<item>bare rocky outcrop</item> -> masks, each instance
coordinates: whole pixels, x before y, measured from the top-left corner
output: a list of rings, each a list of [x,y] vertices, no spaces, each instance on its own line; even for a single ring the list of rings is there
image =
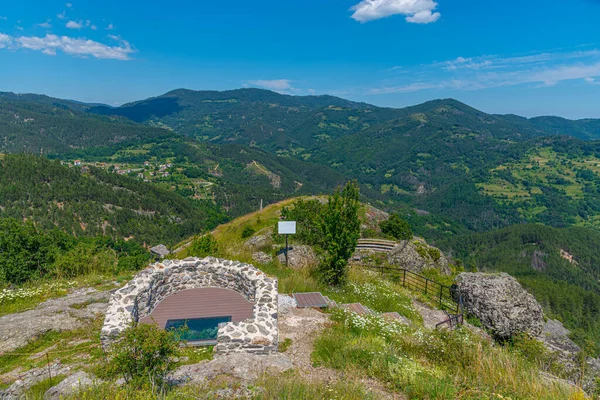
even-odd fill
[[[209,361],[204,361],[197,364],[182,366],[175,371],[170,378],[175,383],[200,383],[209,381],[221,375],[227,375],[241,380],[246,382],[250,382],[255,380],[265,373],[281,373],[293,368],[291,360],[286,355],[279,353],[268,355],[261,355],[242,353],[230,353],[232,354],[218,356]]]
[[[81,391],[94,385],[95,383],[93,378],[87,373],[83,371],[79,371],[69,376],[56,385],[47,390],[44,395],[44,400],[60,400],[76,394]]]
[[[430,269],[438,269],[442,274],[449,275],[451,274],[448,261],[444,254],[438,249],[427,244],[423,239],[416,237],[410,240],[401,242],[388,254],[388,263],[399,268],[403,268],[416,273],[420,273],[425,270]]]
[[[312,247],[305,245],[295,245],[290,247],[288,251],[288,264],[290,268],[297,269],[315,265],[318,263],[318,259]],[[284,252],[283,251],[278,254],[278,259],[281,264],[285,264],[286,260]]]
[[[262,248],[268,247],[272,245],[273,241],[269,234],[262,234],[256,235],[251,237],[245,241],[244,246],[245,247],[251,250],[258,250]]]
[[[466,309],[480,319],[484,326],[488,329],[498,338],[509,338],[519,333],[528,333],[536,337],[540,336],[544,327],[543,310],[534,297],[519,284],[516,279],[505,273],[497,274],[475,273],[462,273],[457,277],[458,287]]]
[[[569,380],[573,384],[580,384],[587,393],[596,390],[600,376],[600,359],[595,359],[587,356],[585,363],[585,371],[582,375],[581,348],[569,338],[570,331],[564,327],[560,321],[554,320],[548,320],[545,325],[539,340],[543,342],[547,349],[553,353],[564,368]]]
[[[26,345],[30,341],[42,334],[51,331],[67,331],[77,329],[83,326],[86,320],[90,320],[99,314],[104,314],[108,306],[107,302],[110,296],[110,292],[98,292],[90,288],[75,291],[67,296],[49,300],[38,305],[35,309],[19,313],[11,314],[0,317],[0,353],[9,352]],[[74,308],[71,306],[79,306]]]
[[[49,378],[50,376],[55,377],[61,375],[68,375],[71,371],[72,368],[64,365],[59,362],[55,362],[49,366],[45,366],[29,370],[20,374],[15,382],[5,390],[0,390],[0,399],[6,400],[19,399],[23,399],[26,390],[36,384]]]

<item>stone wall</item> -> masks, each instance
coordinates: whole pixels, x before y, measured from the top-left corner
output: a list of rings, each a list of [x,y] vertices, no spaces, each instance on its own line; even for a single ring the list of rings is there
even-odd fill
[[[106,346],[131,324],[150,314],[155,306],[166,297],[183,290],[206,287],[215,287],[236,290],[253,304],[253,318],[244,321],[221,324],[218,331],[217,344],[215,348],[216,353],[223,354],[234,352],[244,352],[267,354],[277,351],[278,337],[277,312],[277,280],[266,276],[263,272],[248,264],[209,257],[204,259],[190,258],[183,260],[166,260],[152,265],[138,274],[127,284],[112,295],[101,334],[102,344]]]

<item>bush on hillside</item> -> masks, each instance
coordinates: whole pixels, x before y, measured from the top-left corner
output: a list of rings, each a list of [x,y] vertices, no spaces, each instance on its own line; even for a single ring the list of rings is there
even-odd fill
[[[390,236],[398,240],[408,240],[413,237],[413,233],[409,224],[404,220],[396,213],[390,215],[389,219],[382,221],[379,225],[381,230],[383,234]]]
[[[325,206],[315,199],[307,200],[300,199],[294,202],[293,207],[284,207],[281,212],[283,219],[297,222],[297,232],[294,239],[311,246],[320,246],[322,243],[322,235],[321,228],[319,224],[320,219]]]
[[[156,324],[140,324],[131,326],[124,331],[118,341],[114,342],[110,349],[111,355],[110,361],[106,366],[106,373],[111,377],[122,376],[129,386],[139,389],[151,389],[153,393],[159,393],[165,388],[165,380],[168,373],[175,369],[176,365],[172,360],[179,355],[179,332],[160,329]]]
[[[248,226],[245,226],[242,231],[241,236],[243,239],[251,237],[255,232],[255,231],[252,227]]]
[[[212,235],[208,234],[194,239],[192,243],[187,252],[188,256],[201,258],[209,256],[217,256],[219,252],[219,246],[216,239]]]
[[[357,182],[348,182],[342,190],[337,190],[329,199],[323,210],[319,225],[322,236],[322,246],[326,253],[325,258],[318,268],[318,272],[324,283],[334,286],[343,286],[346,282],[348,261],[355,250],[360,233],[360,222],[358,214],[359,208],[359,188]]]

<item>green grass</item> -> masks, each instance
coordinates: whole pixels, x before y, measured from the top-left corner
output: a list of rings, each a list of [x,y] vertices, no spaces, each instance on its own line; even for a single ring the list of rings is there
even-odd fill
[[[252,394],[252,399],[259,400],[355,400],[376,400],[376,398],[355,379],[346,379],[342,381],[327,383],[308,381],[293,372],[289,372],[278,375],[265,375],[252,384],[247,386],[247,391]],[[111,383],[105,383],[84,390],[69,398],[75,400],[160,400],[191,399],[223,399],[216,393],[220,389],[231,389],[235,390],[243,388],[242,384],[233,379],[225,377],[218,377],[205,384],[191,385],[179,388],[172,388],[161,394],[153,394],[150,389],[140,390],[134,390],[126,386],[118,387]]]
[[[198,347],[194,347],[190,346],[181,348],[179,358],[178,366],[183,365],[197,364],[198,363],[205,360],[211,360],[213,357],[213,346]],[[183,357],[187,357],[187,360],[183,361],[182,360]]]
[[[315,344],[315,350],[312,356],[314,363],[344,371],[349,375],[366,375],[379,380],[392,390],[403,392],[411,399],[486,399],[499,398],[522,399],[566,399],[578,392],[572,388],[544,382],[539,376],[540,369],[536,362],[529,360],[508,348],[493,345],[475,334],[463,329],[452,331],[429,330],[421,327],[407,326],[387,321],[375,316],[362,316],[342,311],[337,311],[332,314],[333,325],[324,331]]]
[[[290,338],[286,338],[285,340],[279,343],[278,347],[278,351],[282,353],[284,353],[290,348],[292,344],[292,340]]]
[[[55,298],[64,296],[74,289],[86,287],[91,287],[99,291],[111,290],[115,288],[115,281],[117,285],[124,284],[133,278],[131,273],[126,273],[115,276],[107,276],[95,274],[86,275],[71,279],[64,279],[42,280],[30,282],[16,289],[5,289],[5,291],[0,290],[0,316],[26,311],[34,308],[44,301]],[[14,293],[13,297],[6,295],[9,291]],[[5,294],[4,298],[1,294]]]
[[[66,376],[61,375],[50,378],[47,378],[35,384],[28,389],[25,393],[25,398],[28,400],[43,400],[45,394],[47,390],[59,384]]]

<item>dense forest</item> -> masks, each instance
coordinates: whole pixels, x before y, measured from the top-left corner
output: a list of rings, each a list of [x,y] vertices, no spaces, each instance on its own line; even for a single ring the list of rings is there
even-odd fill
[[[595,352],[600,352],[600,255],[597,250],[600,239],[600,232],[584,228],[575,227],[558,229],[541,225],[525,224],[479,234],[462,235],[436,242],[437,245],[457,258],[463,260],[468,270],[495,271],[504,271],[514,276],[531,291],[544,308],[549,317],[561,320],[573,333],[579,344],[591,346]]]
[[[222,211],[211,202],[188,199],[150,184],[95,168],[84,169],[64,166],[61,162],[30,155],[4,155],[0,161],[0,217],[31,221],[44,230],[59,228],[76,236],[88,236],[105,235],[118,239],[127,238],[141,244],[155,245],[162,242],[171,245],[187,237],[212,228],[227,218]]]

